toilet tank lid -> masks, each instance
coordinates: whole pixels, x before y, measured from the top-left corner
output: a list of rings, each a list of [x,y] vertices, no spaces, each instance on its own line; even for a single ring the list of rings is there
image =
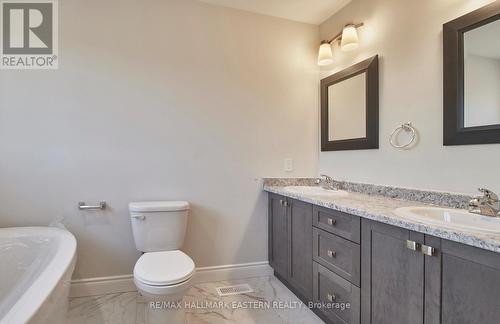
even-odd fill
[[[136,212],[152,212],[173,211],[181,211],[189,209],[189,203],[185,201],[148,201],[146,202],[133,202],[129,203],[129,211]]]

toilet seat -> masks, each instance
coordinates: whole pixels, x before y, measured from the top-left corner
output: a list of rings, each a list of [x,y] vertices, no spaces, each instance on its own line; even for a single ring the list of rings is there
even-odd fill
[[[186,254],[179,250],[175,250],[171,251],[164,251],[144,253],[135,264],[134,271],[134,280],[142,286],[159,287],[177,286],[189,280],[193,275],[195,271],[195,266],[193,260]]]
[[[182,298],[187,291],[191,288],[192,284],[191,280],[189,279],[185,281],[178,284],[166,286],[156,286],[148,285],[134,278],[134,283],[141,295],[145,296],[154,300],[160,299],[164,301],[173,297],[173,299],[180,299],[175,297],[176,296]]]

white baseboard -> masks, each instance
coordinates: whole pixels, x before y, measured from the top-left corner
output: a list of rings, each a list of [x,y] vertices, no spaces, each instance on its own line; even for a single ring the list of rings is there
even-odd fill
[[[133,275],[119,275],[121,276],[97,277],[98,278],[80,279],[72,280],[70,291],[70,298],[108,294],[125,292],[136,291],[136,287],[133,281]]]
[[[217,281],[242,279],[255,277],[268,276],[272,275],[273,271],[268,262],[257,262],[241,264],[204,267],[196,268],[196,272],[192,280],[193,283],[197,283]],[[72,280],[70,294],[70,298],[107,294],[136,291],[135,285],[133,281],[133,275],[123,275],[119,276],[115,276]]]
[[[193,279],[193,283],[197,283],[217,281],[242,279],[256,277],[269,276],[273,274],[273,270],[267,261],[263,262],[257,262],[241,264],[229,265],[206,267],[201,267],[196,269],[196,273]]]

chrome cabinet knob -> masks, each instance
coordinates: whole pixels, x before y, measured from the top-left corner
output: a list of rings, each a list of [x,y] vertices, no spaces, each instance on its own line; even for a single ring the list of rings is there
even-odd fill
[[[336,256],[336,251],[328,250],[327,253],[328,257],[333,258],[337,257]]]
[[[327,221],[328,225],[332,226],[336,224],[336,220],[331,218],[328,218]]]
[[[334,302],[336,298],[335,294],[331,293],[333,294],[327,294],[327,297],[328,301],[333,302]]]

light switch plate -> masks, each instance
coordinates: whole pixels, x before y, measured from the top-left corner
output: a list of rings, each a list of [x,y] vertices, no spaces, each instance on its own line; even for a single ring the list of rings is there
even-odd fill
[[[291,158],[285,158],[284,163],[284,171],[287,172],[292,172],[293,170],[293,159]]]

